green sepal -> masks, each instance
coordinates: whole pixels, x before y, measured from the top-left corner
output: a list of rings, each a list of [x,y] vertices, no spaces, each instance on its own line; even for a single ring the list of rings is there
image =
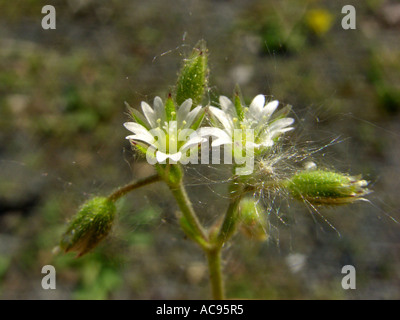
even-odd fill
[[[286,117],[292,110],[292,105],[286,105],[281,109],[273,114],[272,118],[270,122],[271,125],[274,121],[275,121]]]
[[[205,114],[205,108],[203,108],[199,113],[197,116],[196,120],[193,123],[190,128],[190,129],[195,130],[197,130],[200,126],[204,118]]]
[[[146,155],[152,157],[152,155],[150,152],[148,155],[147,154],[148,150],[148,146],[145,146],[140,143],[141,142],[135,142],[137,141],[130,140],[130,142],[133,148],[138,150],[140,153],[140,155]]]
[[[176,107],[172,98],[171,94],[169,94],[165,104],[165,109],[167,122],[176,120]]]
[[[237,120],[242,121],[244,117],[244,112],[242,102],[242,96],[240,88],[238,84],[235,86],[233,102],[235,107],[235,109],[239,119]]]
[[[132,107],[126,102],[125,103],[125,104],[131,116],[135,121],[136,122],[141,125],[148,129],[150,129],[147,127],[149,127],[145,118],[140,112]]]

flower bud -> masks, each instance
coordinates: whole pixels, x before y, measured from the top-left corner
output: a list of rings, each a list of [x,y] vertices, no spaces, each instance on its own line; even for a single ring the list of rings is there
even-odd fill
[[[203,98],[208,81],[207,52],[206,44],[204,40],[200,40],[193,50],[189,58],[185,59],[181,70],[178,77],[176,88],[176,96],[175,100],[179,106],[187,99],[191,98],[195,107],[200,104]]]
[[[345,174],[322,170],[306,170],[296,174],[289,180],[286,186],[290,194],[295,198],[306,200],[313,204],[326,204],[330,205],[351,203],[357,200],[363,200],[362,196],[367,195],[370,191],[366,187],[369,183],[365,180],[361,180],[360,177],[350,176]]]
[[[83,255],[98,245],[99,242],[106,237],[111,229],[115,215],[116,210],[114,202],[105,197],[96,197],[83,204],[79,211],[69,224],[66,232],[64,233],[60,242],[60,248],[65,252],[76,251],[78,257]]]
[[[240,228],[243,233],[250,238],[254,239],[258,241],[264,241],[268,239],[267,229],[268,225],[266,218],[263,214],[265,210],[263,209],[261,205],[257,203],[254,199],[248,197],[241,200],[239,207],[240,217],[241,221]]]

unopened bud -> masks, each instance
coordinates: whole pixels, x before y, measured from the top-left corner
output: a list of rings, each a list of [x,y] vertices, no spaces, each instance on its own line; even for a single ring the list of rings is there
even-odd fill
[[[192,99],[194,107],[200,104],[203,98],[208,81],[207,52],[206,44],[204,40],[200,40],[193,50],[189,58],[185,59],[181,70],[178,77],[176,88],[176,101],[179,106],[187,99]]]
[[[264,241],[268,239],[268,235],[267,231],[268,223],[263,213],[265,212],[261,205],[251,198],[249,197],[241,200],[239,207],[240,217],[241,221],[240,226],[241,231],[248,237],[255,240],[260,241]]]
[[[286,186],[292,196],[295,198],[306,200],[313,204],[325,204],[330,205],[351,203],[357,200],[363,200],[362,197],[370,192],[367,188],[368,182],[357,177],[351,176],[345,174],[322,170],[306,170],[294,175],[288,182]]]
[[[105,197],[96,197],[83,204],[79,211],[69,224],[66,232],[64,233],[60,242],[60,248],[65,252],[76,251],[78,257],[83,255],[95,247],[107,236],[111,229],[115,215],[116,210],[114,202]]]

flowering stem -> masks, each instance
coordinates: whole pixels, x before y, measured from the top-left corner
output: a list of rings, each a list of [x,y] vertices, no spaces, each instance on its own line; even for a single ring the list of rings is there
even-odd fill
[[[221,265],[221,250],[222,246],[216,245],[210,242],[203,227],[200,223],[189,199],[183,184],[181,181],[177,187],[169,186],[179,206],[182,213],[192,229],[189,234],[192,239],[197,242],[205,253],[207,258],[209,270],[209,275],[213,299],[218,300],[224,300],[224,292]],[[191,236],[194,232],[195,237]]]
[[[235,197],[231,199],[229,206],[225,215],[224,220],[216,237],[214,241],[214,246],[207,250],[206,251],[209,269],[209,274],[212,290],[213,298],[216,300],[221,300],[225,299],[224,287],[224,283],[222,273],[221,257],[221,253],[223,245],[233,234],[236,229],[238,219],[237,217],[238,207],[243,194],[242,193]]]
[[[224,287],[221,264],[221,251],[223,242],[219,242],[211,239],[207,236],[194,211],[182,182],[175,188],[169,186],[184,216],[191,226],[195,234],[199,235],[201,237],[190,237],[193,239],[199,244],[205,253],[207,258],[209,270],[209,275],[213,299],[218,300],[222,300],[225,298],[224,291]],[[235,211],[237,210],[230,206],[230,211]]]
[[[108,199],[114,202],[123,196],[132,191],[136,189],[144,186],[161,180],[160,175],[156,174],[145,178],[126,185],[122,187],[119,188],[108,196]]]
[[[240,193],[240,194],[233,198],[231,200],[219,232],[217,238],[217,243],[218,243],[222,246],[233,234],[236,229],[236,227],[238,220],[237,216],[239,203],[244,193]]]
[[[206,254],[208,263],[209,271],[209,275],[212,291],[213,299],[217,300],[221,300],[225,299],[223,277],[222,278],[221,256],[221,247],[218,246],[212,249],[206,250]]]
[[[204,248],[206,242],[208,244],[208,238],[205,231],[200,223],[192,205],[182,181],[175,186],[169,185],[171,191],[176,200],[183,215],[193,230],[203,241],[198,243]]]
[[[251,187],[246,186],[245,184],[238,179],[234,179],[231,183],[231,194],[233,195],[231,199],[222,223],[219,228],[219,230],[215,233],[215,237],[212,236],[210,240],[210,247],[206,251],[209,268],[210,279],[212,290],[213,298],[217,300],[225,299],[223,275],[221,261],[221,252],[223,246],[235,232],[238,221],[238,210],[241,199],[247,192],[251,191]]]

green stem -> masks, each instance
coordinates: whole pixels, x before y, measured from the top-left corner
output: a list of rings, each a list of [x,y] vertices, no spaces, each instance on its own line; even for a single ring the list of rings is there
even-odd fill
[[[206,254],[208,263],[209,271],[209,275],[211,286],[213,299],[217,300],[221,300],[225,299],[224,284],[222,275],[221,256],[221,247],[216,247],[212,249],[206,250]]]
[[[223,275],[221,261],[221,253],[223,245],[235,232],[238,219],[237,215],[238,211],[238,207],[241,199],[244,193],[238,193],[240,194],[231,199],[230,203],[221,226],[220,227],[218,232],[215,237],[211,237],[212,247],[205,251],[207,256],[209,270],[209,274],[212,291],[213,298],[217,300],[221,300],[225,299]]]
[[[213,298],[217,300],[225,299],[223,275],[221,261],[221,252],[223,246],[235,232],[238,221],[238,211],[240,202],[244,194],[252,190],[248,187],[246,187],[239,183],[235,180],[232,184],[231,191],[234,196],[231,199],[223,221],[219,228],[218,232],[215,237],[211,237],[211,242],[212,246],[206,251],[209,269],[210,279],[212,290]]]
[[[208,238],[205,231],[200,223],[194,210],[191,203],[184,186],[182,182],[174,187],[170,185],[170,189],[177,202],[182,213],[193,230],[194,232],[202,238],[203,242],[199,243],[204,249],[205,243],[208,243]]]
[[[221,246],[211,244],[204,229],[200,223],[190,201],[182,181],[176,186],[174,187],[170,184],[170,189],[174,196],[186,221],[190,225],[189,231],[184,229],[193,240],[197,242],[205,253],[207,258],[209,270],[210,281],[213,299],[218,300],[224,299],[224,291],[221,264]]]
[[[217,243],[221,246],[234,234],[238,220],[237,213],[238,215],[238,209],[240,201],[245,193],[241,192],[240,194],[230,200],[230,203],[225,215],[224,219],[218,234],[217,239]]]
[[[108,199],[114,202],[119,199],[119,198],[136,189],[144,186],[161,180],[160,176],[157,174],[145,178],[131,183],[119,188],[108,196]]]

